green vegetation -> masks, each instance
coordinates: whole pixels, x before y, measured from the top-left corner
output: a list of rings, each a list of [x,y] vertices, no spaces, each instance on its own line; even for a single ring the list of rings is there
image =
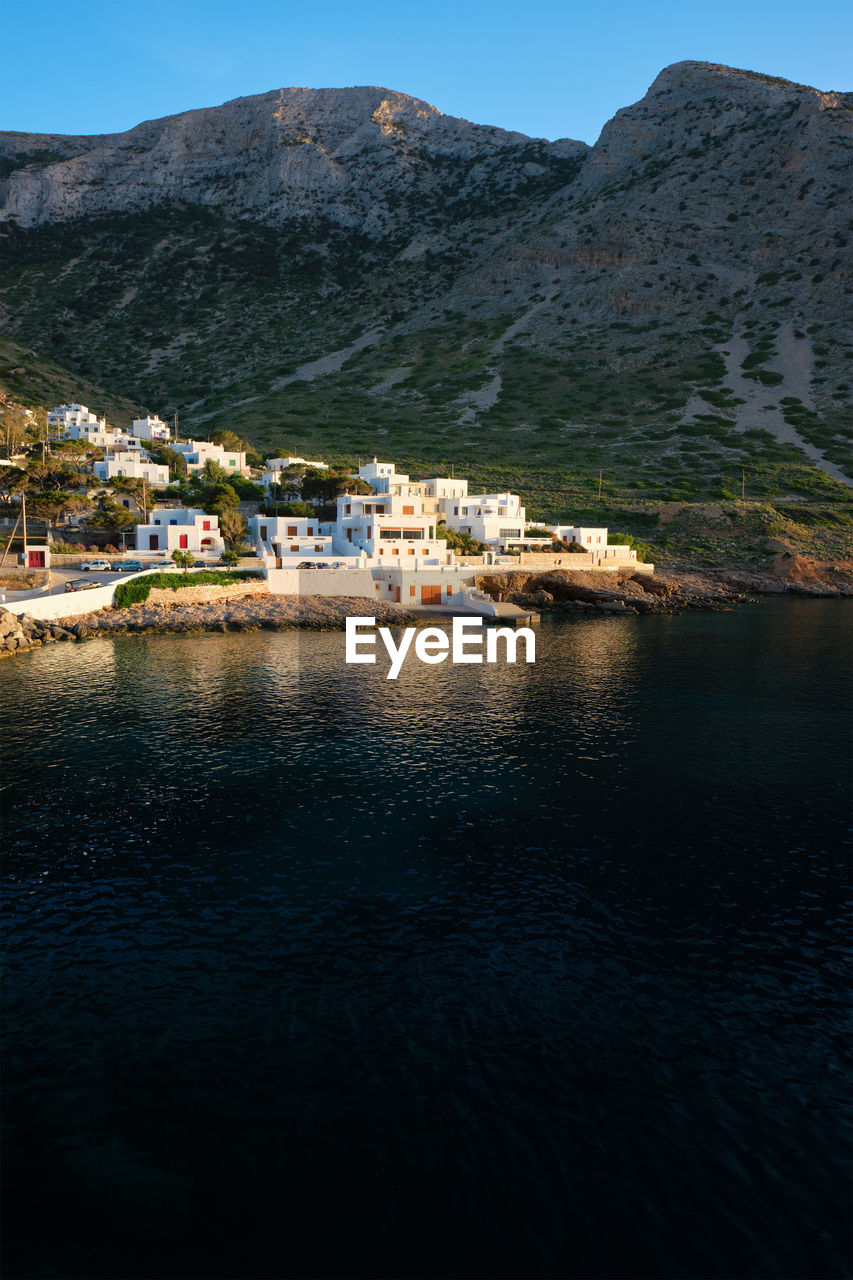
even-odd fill
[[[229,585],[237,581],[249,581],[262,576],[256,571],[247,570],[218,572],[214,570],[205,570],[195,573],[190,580],[184,574],[164,572],[137,578],[117,586],[115,601],[117,607],[126,607],[133,604],[145,602],[153,588],[178,590],[189,585]]]

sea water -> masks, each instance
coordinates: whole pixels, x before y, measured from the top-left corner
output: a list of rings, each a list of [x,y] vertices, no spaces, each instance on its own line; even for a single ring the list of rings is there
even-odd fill
[[[534,665],[405,665],[393,683],[382,668],[344,664],[344,634],[272,633],[128,637],[45,649],[2,666],[5,879],[5,1280],[27,1277],[833,1277],[849,1274],[846,902],[849,895],[849,603],[773,600],[728,613],[542,620]]]

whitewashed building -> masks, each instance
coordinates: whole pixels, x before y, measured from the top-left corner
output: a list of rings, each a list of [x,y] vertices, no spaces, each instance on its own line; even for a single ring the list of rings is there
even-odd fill
[[[526,512],[518,495],[507,492],[499,494],[486,494],[443,499],[445,516],[448,526],[490,546],[504,549],[523,544],[526,540],[524,536],[526,520]]]
[[[451,555],[444,541],[436,538],[436,517],[423,513],[421,500],[415,496],[376,492],[368,495],[341,494],[337,501],[337,515],[334,534],[334,550],[341,554],[363,553],[367,558],[386,565],[406,563],[415,566],[418,562],[440,564],[449,562]]]
[[[148,416],[144,418],[132,420],[131,433],[143,440],[150,442],[160,441],[169,443],[171,436],[170,427],[157,416]]]
[[[427,513],[434,513],[446,521],[447,505],[468,496],[468,479],[458,479],[450,477],[434,477],[422,482],[424,510]]]
[[[267,459],[265,465],[267,470],[272,471],[281,471],[293,466],[300,466],[308,469],[329,470],[329,465],[322,461],[316,460],[307,460],[301,457],[288,456],[279,458]]]
[[[169,554],[175,550],[186,550],[198,553],[221,553],[226,547],[219,531],[218,516],[210,515],[199,509],[183,508],[157,508],[151,511],[147,524],[136,526],[136,545],[138,551],[157,551]]]
[[[48,425],[57,429],[60,434],[65,434],[71,428],[83,426],[93,430],[106,430],[106,418],[99,418],[86,407],[80,404],[69,404],[56,407],[47,413]],[[67,438],[80,438],[75,435]]]
[[[191,440],[184,442],[173,442],[170,446],[173,450],[183,455],[189,473],[197,472],[203,469],[207,461],[216,462],[228,472],[238,475],[248,474],[245,452],[226,449],[222,446],[213,442]]]
[[[144,479],[154,487],[167,487],[169,483],[169,472],[167,466],[151,462],[145,453],[131,450],[124,450],[109,454],[103,460],[93,463],[93,474],[104,482],[117,477],[123,477]]]
[[[261,559],[274,558],[277,567],[282,567],[282,563],[308,560],[328,560],[333,554],[333,525],[319,523],[316,518],[283,516],[271,517],[256,515],[248,520],[249,536]]]

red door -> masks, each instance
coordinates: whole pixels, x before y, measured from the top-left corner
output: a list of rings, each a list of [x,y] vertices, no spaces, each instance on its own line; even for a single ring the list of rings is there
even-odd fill
[[[43,550],[29,550],[29,567],[34,568],[45,568],[45,554]]]
[[[159,550],[159,534],[150,534],[149,537],[149,549],[154,550]]]
[[[188,535],[182,533],[179,537],[179,545],[180,549],[188,549]]]

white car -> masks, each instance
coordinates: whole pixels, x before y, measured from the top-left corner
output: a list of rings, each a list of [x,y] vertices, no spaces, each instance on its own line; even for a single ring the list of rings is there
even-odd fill
[[[80,569],[84,571],[111,571],[112,566],[108,560],[99,558],[84,562],[80,565]]]

